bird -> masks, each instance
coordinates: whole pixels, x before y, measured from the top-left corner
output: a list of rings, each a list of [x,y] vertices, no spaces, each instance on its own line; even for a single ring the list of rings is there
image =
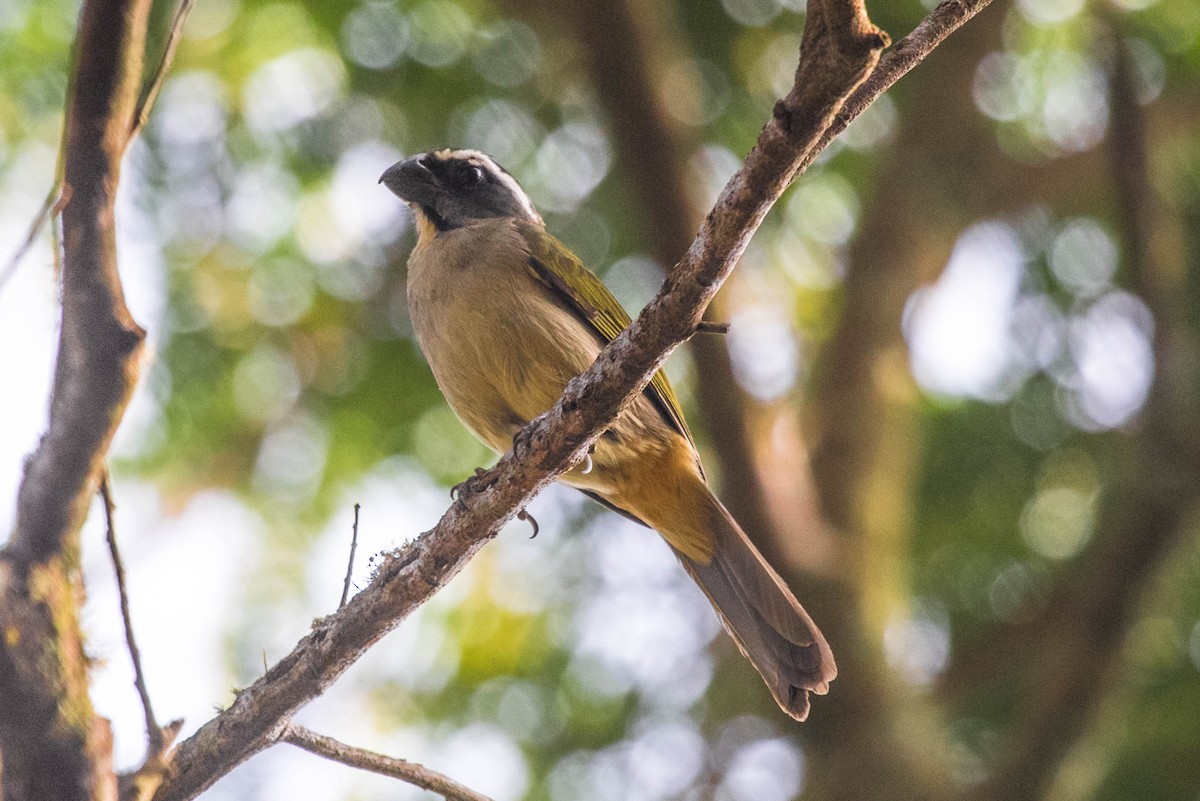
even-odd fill
[[[450,408],[475,436],[499,455],[507,451],[524,425],[554,405],[570,379],[589,368],[603,347],[630,324],[630,317],[598,277],[552,234],[516,179],[488,155],[475,149],[433,149],[398,161],[384,172],[379,181],[413,210],[417,240],[408,261],[407,296],[411,322],[418,343]],[[676,394],[660,369],[642,392],[597,439],[591,454],[559,478],[610,509],[658,532],[708,599],[727,632],[762,677],[781,710],[800,722],[808,717],[811,694],[824,695],[838,672],[829,646],[814,622],[710,488]]]

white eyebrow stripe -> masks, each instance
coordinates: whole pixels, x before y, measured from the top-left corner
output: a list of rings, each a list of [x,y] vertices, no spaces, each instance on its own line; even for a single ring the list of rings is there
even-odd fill
[[[518,182],[491,157],[481,151],[470,149],[464,149],[455,151],[450,150],[440,151],[437,155],[441,157],[457,157],[476,160],[486,169],[515,197],[530,216],[536,219],[541,219],[528,196]]]

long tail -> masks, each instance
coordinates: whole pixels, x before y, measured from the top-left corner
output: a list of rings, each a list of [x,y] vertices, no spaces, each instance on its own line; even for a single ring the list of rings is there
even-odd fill
[[[831,650],[815,624],[778,575],[767,563],[719,500],[705,487],[711,532],[715,542],[712,559],[706,563],[690,558],[677,550],[680,561],[709,599],[725,627],[740,649],[762,676],[779,706],[789,715],[799,721],[806,719],[810,707],[809,692],[824,695],[837,672]]]

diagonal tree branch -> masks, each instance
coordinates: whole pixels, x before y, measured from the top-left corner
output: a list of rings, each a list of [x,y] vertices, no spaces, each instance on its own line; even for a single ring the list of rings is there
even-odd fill
[[[860,519],[841,515],[836,541],[821,509],[800,430],[798,408],[792,397],[767,405],[750,398],[735,382],[725,342],[694,340],[691,349],[702,378],[694,389],[719,466],[720,485],[726,504],[811,609],[815,601],[825,609],[817,618],[829,639],[847,657],[833,695],[822,701],[827,711],[803,728],[812,781],[838,789],[828,797],[945,797],[945,777],[928,768],[929,754],[915,747],[908,718],[888,686],[874,632],[861,625],[862,586],[853,574],[861,559],[850,559],[831,570],[829,554],[872,551]],[[610,118],[616,147],[657,258],[667,262],[691,236],[691,220],[701,214],[689,196],[685,171],[693,143],[663,105],[657,84],[667,64],[683,56],[681,45],[672,46],[669,13],[662,5],[626,0],[601,6],[587,0],[542,0],[545,8],[565,17],[586,51],[592,80]],[[886,331],[889,340],[899,337],[899,315],[910,277],[903,255],[888,251],[893,241],[876,242],[868,229],[859,238],[885,257],[862,264],[852,256],[844,291],[866,283],[875,290],[889,283],[888,299],[897,297],[894,316],[888,303],[881,314],[878,297],[869,295],[845,312],[838,334],[869,352],[823,356],[837,368],[842,403],[834,404],[837,427],[904,462],[906,451],[894,449],[895,437],[882,436],[877,416],[857,413],[879,393],[875,381],[859,382],[855,373],[839,371],[848,355],[851,364],[874,355],[861,331]],[[868,476],[838,475],[856,496],[869,496]],[[817,563],[839,579],[814,581],[811,570]],[[890,174],[886,167],[878,177],[887,192]],[[910,191],[910,185],[899,182],[895,192]],[[903,518],[893,516],[890,525],[903,526]],[[892,57],[889,49],[875,73]],[[883,215],[894,220],[894,204]],[[719,294],[710,311],[723,301]]]
[[[557,406],[528,425],[511,451],[446,513],[436,527],[385,560],[370,585],[351,600],[343,610],[319,622],[294,651],[243,692],[228,709],[179,746],[175,756],[176,775],[155,796],[162,800],[192,798],[237,764],[276,741],[293,713],[331,684],[363,652],[452,578],[497,530],[557,475],[583,456],[596,435],[639,393],[673,348],[691,336],[706,306],[745,248],[752,233],[798,169],[847,96],[871,72],[887,39],[869,23],[860,2],[811,3],[806,25],[821,28],[807,33],[795,86],[779,103],[741,169],[730,181],[690,249],[637,320],[602,352],[589,371],[571,381]]]
[[[658,81],[671,63],[687,56],[686,45],[676,30],[669,3],[648,4],[632,0],[603,4],[582,0],[539,0],[542,9],[562,18],[584,47],[591,81],[609,117],[620,164],[633,199],[631,222],[642,222],[646,246],[659,263],[670,264],[689,244],[705,211],[688,190],[687,162],[699,145],[699,137],[690,133],[667,110]],[[794,409],[785,402],[763,409],[741,389],[735,378],[726,342],[713,338],[694,338],[689,347],[702,377],[694,392],[719,469],[719,485],[724,502],[776,568],[800,564],[830,549],[822,547],[820,513],[804,500],[815,497],[805,480],[805,470],[764,471],[763,461],[779,454],[763,454],[751,433],[770,415],[769,428],[797,430]],[[709,312],[715,319],[729,319],[728,286],[713,299]]]
[[[449,801],[493,801],[489,798],[438,772],[416,763],[351,746],[293,723],[287,726],[280,735],[280,740],[319,756],[353,767],[397,779],[442,796]]]
[[[362,653],[452,578],[491,536],[551,480],[584,455],[592,440],[634,398],[671,350],[693,334],[705,307],[729,272],[773,202],[811,157],[843,101],[873,68],[887,38],[870,25],[861,4],[828,2],[810,4],[801,62],[793,89],[780,102],[739,172],[730,180],[686,255],[669,275],[660,293],[626,331],[609,345],[587,372],[571,381],[558,404],[523,430],[514,448],[466,494],[465,503],[452,506],[435,528],[387,558],[368,587],[338,613],[320,621],[289,655],[238,696],[233,705],[180,746],[175,757],[176,775],[159,791],[158,800],[192,798],[246,758],[278,740],[292,714],[325,689]],[[957,14],[957,3],[935,12]]]
[[[812,790],[822,797],[949,798],[948,781],[927,738],[913,738],[911,709],[898,703],[882,667],[878,633],[863,615],[896,570],[878,570],[896,551],[896,531],[906,525],[891,496],[881,499],[879,475],[898,486],[908,464],[905,415],[894,396],[879,386],[879,363],[895,358],[903,302],[933,265],[912,251],[913,236],[894,215],[897,198],[913,191],[912,164],[893,158],[876,183],[882,193],[850,253],[850,272],[845,280],[846,311],[821,360],[835,368],[827,377],[835,392],[818,393],[813,405],[827,413],[823,452],[837,454],[836,468],[855,455],[861,463],[830,476],[831,459],[821,460],[822,489],[840,534],[838,553],[854,552],[830,582],[803,575],[804,597],[831,639],[846,654],[837,692],[824,701],[828,714],[818,716],[803,732],[810,744]],[[662,8],[627,0],[601,8],[584,0],[541,4],[567,20],[587,52],[592,81],[609,114],[620,161],[647,220],[654,254],[664,262],[679,248],[671,243],[690,237],[689,218],[692,214],[683,174],[691,143],[663,107],[654,86],[663,66],[681,55],[671,46]],[[803,469],[763,469],[773,454],[751,434],[769,421],[773,447],[780,443],[779,426],[798,432],[791,404],[763,407],[746,398],[734,382],[724,342],[700,340],[691,345],[704,380],[695,389],[721,469],[721,484],[727,503],[778,567],[802,565],[795,552],[830,551],[814,502],[794,502],[816,494]],[[951,28],[979,11],[982,5],[950,4],[883,55],[873,75],[851,96],[860,100],[851,112],[845,105],[834,123],[838,131],[911,66],[915,54],[928,53]],[[939,114],[944,94],[923,107],[929,123],[914,126],[923,135],[944,124]],[[960,76],[932,76],[942,92],[952,82],[955,97],[970,97]],[[804,444],[796,434],[791,450],[805,466]],[[996,14],[987,28],[989,43],[1003,16]],[[864,507],[883,512],[864,519]],[[871,218],[881,223],[882,231],[870,228]],[[783,574],[797,581],[799,570]],[[841,487],[831,498],[829,484]]]

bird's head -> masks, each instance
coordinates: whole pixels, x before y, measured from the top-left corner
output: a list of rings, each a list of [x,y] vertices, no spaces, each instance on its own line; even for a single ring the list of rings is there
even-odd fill
[[[529,198],[514,177],[489,156],[479,151],[466,149],[444,149],[417,155],[398,162],[386,170],[379,181],[412,207],[420,228],[431,233],[439,233],[490,218],[515,218],[542,222]]]

